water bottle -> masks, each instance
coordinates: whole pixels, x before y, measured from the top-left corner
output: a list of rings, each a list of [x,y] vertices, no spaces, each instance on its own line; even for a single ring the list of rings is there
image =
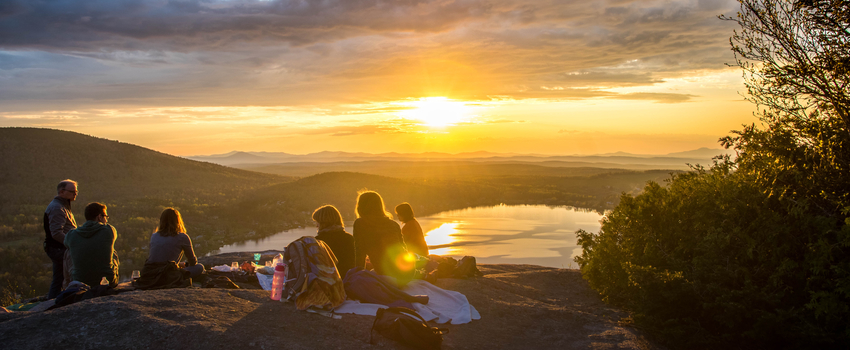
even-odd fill
[[[272,300],[280,300],[282,295],[283,288],[286,275],[286,265],[281,263],[276,265],[272,283],[271,292],[271,296],[270,296]]]

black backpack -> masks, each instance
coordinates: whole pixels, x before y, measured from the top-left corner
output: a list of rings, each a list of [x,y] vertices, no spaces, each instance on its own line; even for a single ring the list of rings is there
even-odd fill
[[[426,322],[420,315],[413,310],[403,307],[391,307],[383,309],[378,309],[374,323],[370,332],[370,344],[374,344],[372,337],[375,331],[385,337],[419,349],[440,349],[442,342],[442,335],[448,333],[448,329],[431,327]]]

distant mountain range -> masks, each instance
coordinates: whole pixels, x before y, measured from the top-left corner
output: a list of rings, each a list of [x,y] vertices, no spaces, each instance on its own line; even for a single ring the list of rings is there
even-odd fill
[[[551,166],[583,166],[637,168],[658,168],[683,169],[688,167],[684,164],[709,164],[712,157],[723,154],[733,154],[733,151],[721,149],[710,149],[703,147],[695,150],[658,155],[635,154],[623,152],[584,156],[579,155],[559,156],[536,154],[498,153],[482,151],[452,154],[435,152],[415,153],[398,153],[394,152],[377,154],[358,152],[326,151],[301,155],[281,152],[251,152],[235,151],[223,154],[188,156],[188,159],[230,166],[247,167],[262,165],[285,163],[325,163],[379,161],[461,161],[511,163],[517,162],[524,163],[531,162]]]

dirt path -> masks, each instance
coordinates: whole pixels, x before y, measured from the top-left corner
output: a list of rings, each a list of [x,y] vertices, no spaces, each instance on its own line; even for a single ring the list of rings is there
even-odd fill
[[[266,291],[256,290],[196,289],[137,291],[89,300],[54,310],[37,313],[17,313],[0,315],[0,343],[4,349],[77,348],[82,349],[299,349],[403,348],[376,335],[377,345],[369,345],[369,332],[374,316],[344,315],[338,320],[295,310],[294,304],[269,301]],[[582,279],[578,271],[527,265],[480,265],[483,277],[467,279],[440,279],[437,286],[463,293],[481,314],[481,319],[465,325],[440,325],[451,330],[444,338],[444,349],[656,349],[636,330],[618,325],[618,321],[628,315],[620,311],[607,307]]]

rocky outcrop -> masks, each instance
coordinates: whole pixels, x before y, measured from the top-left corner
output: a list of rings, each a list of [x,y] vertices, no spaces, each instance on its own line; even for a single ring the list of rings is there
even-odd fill
[[[87,300],[61,308],[42,312],[17,312],[0,315],[0,343],[6,349],[78,348],[83,349],[343,349],[374,348],[369,342],[369,332],[374,316],[343,315],[341,320],[295,310],[294,304],[269,300],[267,291],[189,288],[151,291],[135,291]],[[638,331],[618,324],[628,314],[605,305],[580,276],[579,271],[526,265],[479,265],[484,277],[465,279],[439,279],[437,286],[463,293],[481,314],[481,319],[465,325],[440,325],[451,330],[444,338],[444,348],[524,349],[529,348],[586,349],[640,349],[655,348]],[[394,349],[402,346],[375,335],[379,347]]]

